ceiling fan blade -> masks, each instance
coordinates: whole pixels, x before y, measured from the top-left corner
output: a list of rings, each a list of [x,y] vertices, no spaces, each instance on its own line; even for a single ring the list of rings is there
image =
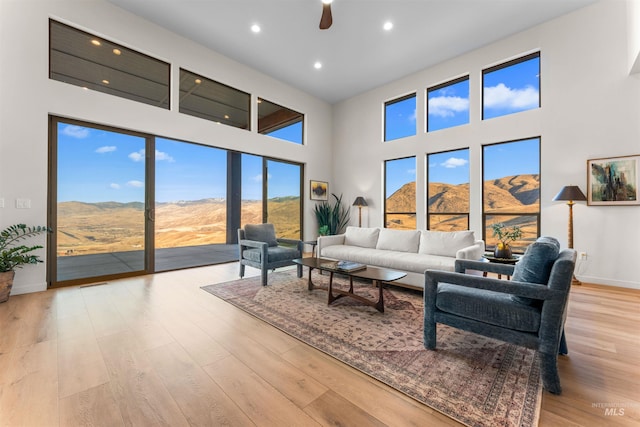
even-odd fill
[[[323,9],[319,27],[322,30],[327,29],[332,25],[332,21],[331,4],[329,3],[327,4],[323,3]]]

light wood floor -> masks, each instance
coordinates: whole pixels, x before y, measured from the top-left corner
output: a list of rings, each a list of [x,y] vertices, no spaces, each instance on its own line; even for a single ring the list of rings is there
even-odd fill
[[[0,425],[54,426],[239,425],[288,426],[329,425],[449,426],[457,423],[315,350],[199,289],[203,285],[237,278],[237,263],[118,280],[101,286],[63,288],[35,294],[12,296],[8,302],[0,305]],[[540,425],[640,426],[640,292],[584,285],[573,289],[566,329],[571,354],[559,360],[564,393],[559,397],[544,392]]]

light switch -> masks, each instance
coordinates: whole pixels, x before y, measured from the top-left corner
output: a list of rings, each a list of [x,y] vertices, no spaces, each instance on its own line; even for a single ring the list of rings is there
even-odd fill
[[[16,208],[19,209],[27,209],[31,208],[31,203],[30,199],[22,199],[18,198],[20,199],[16,199]]]

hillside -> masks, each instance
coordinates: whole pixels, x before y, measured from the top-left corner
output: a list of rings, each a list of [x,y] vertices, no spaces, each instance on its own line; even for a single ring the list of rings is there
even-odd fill
[[[141,250],[144,246],[144,204],[136,202],[132,203],[103,202],[99,203],[86,203],[74,201],[58,203],[58,222],[57,231],[58,245],[57,254],[63,256]],[[204,200],[157,203],[155,211],[155,248],[163,248],[226,243],[226,201],[222,199],[202,199]],[[269,220],[275,224],[279,234],[284,237],[300,238],[299,216],[299,197],[273,198],[268,202]],[[242,201],[241,216],[242,223],[262,223],[262,201]]]

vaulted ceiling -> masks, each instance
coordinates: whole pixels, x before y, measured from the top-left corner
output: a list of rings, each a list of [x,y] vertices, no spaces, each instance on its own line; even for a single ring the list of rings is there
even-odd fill
[[[333,0],[333,25],[327,30],[319,30],[322,0],[110,0],[110,2],[163,27],[330,103],[334,103],[452,58],[595,2],[597,0]],[[394,25],[389,31],[382,28],[387,21]],[[260,33],[250,30],[253,25],[260,26]],[[316,61],[323,66],[315,69]]]

